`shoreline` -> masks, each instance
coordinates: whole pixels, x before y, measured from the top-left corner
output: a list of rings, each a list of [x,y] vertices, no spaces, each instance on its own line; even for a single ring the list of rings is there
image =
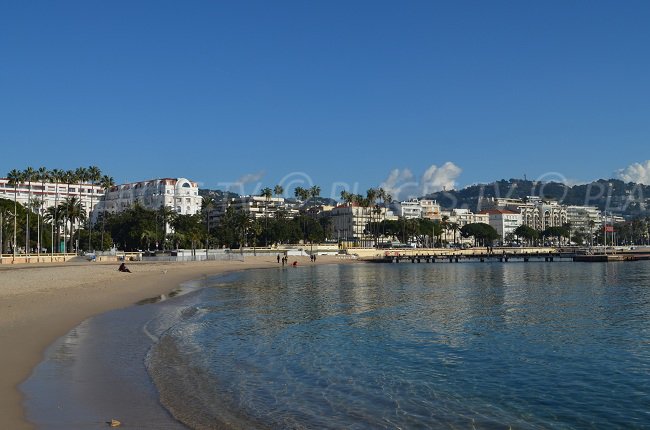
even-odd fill
[[[34,369],[44,358],[46,349],[58,339],[90,317],[117,309],[131,306],[142,300],[169,293],[177,289],[181,283],[208,276],[230,273],[250,269],[274,268],[280,266],[273,255],[254,257],[247,257],[245,261],[228,261],[129,263],[132,273],[117,273],[117,263],[88,263],[74,264],[69,263],[0,268],[0,340],[4,350],[0,357],[0,414],[3,418],[3,424],[13,429],[31,429],[36,428],[26,418],[19,385],[29,377]],[[317,263],[311,263],[307,257],[291,257],[299,263],[298,268],[313,264],[348,263],[352,261],[328,256],[319,256]]]

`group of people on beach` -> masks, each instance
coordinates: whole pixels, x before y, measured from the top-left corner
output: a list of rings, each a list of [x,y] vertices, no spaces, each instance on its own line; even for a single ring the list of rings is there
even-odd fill
[[[289,256],[285,255],[281,257],[279,253],[277,256],[277,262],[280,263],[281,261],[283,268],[287,263],[288,265],[288,257]],[[298,261],[294,261],[292,264],[293,267],[296,267],[298,263],[296,262]]]

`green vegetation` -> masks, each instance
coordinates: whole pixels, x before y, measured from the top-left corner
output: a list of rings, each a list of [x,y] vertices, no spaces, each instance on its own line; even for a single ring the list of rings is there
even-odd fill
[[[481,223],[471,223],[462,227],[460,231],[462,237],[466,238],[473,237],[475,241],[475,245],[487,246],[500,237],[497,232],[494,228],[487,224]]]

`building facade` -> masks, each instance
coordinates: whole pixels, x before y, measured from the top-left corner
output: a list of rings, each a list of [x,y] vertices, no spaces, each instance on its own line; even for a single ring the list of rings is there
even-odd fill
[[[456,229],[443,229],[442,236],[444,240],[448,242],[467,243],[473,242],[472,238],[462,238],[459,233],[463,226],[475,223],[480,223],[489,224],[489,215],[480,213],[476,214],[465,208],[456,208],[449,211],[442,211],[441,216],[446,218],[447,225],[455,225]]]
[[[283,197],[274,197],[268,198],[261,196],[255,196],[247,195],[221,200],[210,213],[210,220],[217,222],[223,217],[228,209],[231,208],[236,212],[242,212],[255,218],[256,219],[273,218],[277,216],[279,211],[283,211],[285,217],[291,219],[298,215],[299,211],[298,206],[289,204]]]
[[[578,232],[585,233],[596,231],[600,228],[603,220],[600,210],[596,207],[592,206],[573,206],[566,206],[567,214],[567,222],[570,224],[571,232],[574,233]]]
[[[329,213],[332,223],[333,233],[333,237],[339,241],[354,242],[367,245],[374,239],[369,231],[367,227],[369,222],[380,222],[392,215],[385,207],[380,207],[378,213],[375,208],[361,206],[356,203],[351,203],[338,206],[332,209]]]
[[[441,220],[441,208],[439,204],[438,204],[436,200],[422,199],[420,201],[420,205],[422,209],[422,217],[427,219],[434,220]]]
[[[546,201],[537,196],[529,196],[525,200],[521,199],[501,198],[481,198],[477,206],[485,210],[492,210],[496,209],[513,211],[522,214],[522,224],[539,231],[543,231],[549,227],[559,227],[567,224],[567,207],[554,201]]]
[[[185,178],[162,178],[118,185],[109,189],[104,199],[96,207],[95,216],[100,212],[106,211],[110,213],[116,213],[138,204],[147,209],[157,210],[163,207],[170,207],[175,213],[186,215],[192,215],[200,212],[202,200],[198,193],[198,184]]]
[[[397,211],[398,216],[408,219],[412,219],[421,218],[422,216],[423,209],[418,199],[412,199],[407,201],[402,201],[395,204]]]
[[[0,198],[12,200],[16,197],[16,201],[22,205],[31,207],[32,211],[37,213],[40,211],[60,204],[67,198],[73,197],[79,200],[83,209],[88,213],[92,213],[93,209],[97,206],[104,194],[104,189],[98,185],[84,184],[75,184],[30,182],[20,183],[15,187],[9,184],[9,180],[5,178],[0,178]]]
[[[521,213],[505,209],[491,209],[489,210],[481,211],[480,214],[488,214],[488,223],[496,230],[500,237],[500,241],[504,243],[509,240],[509,237],[514,235],[515,230],[522,225],[522,217]]]

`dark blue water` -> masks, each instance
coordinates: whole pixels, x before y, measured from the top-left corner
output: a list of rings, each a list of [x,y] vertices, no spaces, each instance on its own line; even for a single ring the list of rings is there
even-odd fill
[[[194,428],[404,428],[523,429],[650,428],[650,264],[646,262],[597,264],[532,263],[388,264],[325,266],[247,272],[231,283],[204,290],[195,295],[149,353],[147,363],[162,401],[177,418]]]

